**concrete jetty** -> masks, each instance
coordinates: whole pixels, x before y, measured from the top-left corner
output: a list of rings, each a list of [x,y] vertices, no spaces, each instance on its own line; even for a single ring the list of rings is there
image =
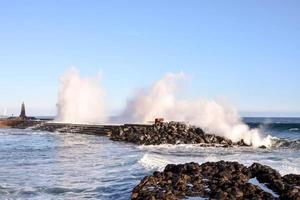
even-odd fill
[[[42,123],[32,128],[35,130],[45,131],[56,132],[61,132],[76,133],[85,134],[96,135],[109,136],[111,132],[115,129],[116,129],[123,125],[99,125],[83,124],[63,123],[45,122],[47,123]]]

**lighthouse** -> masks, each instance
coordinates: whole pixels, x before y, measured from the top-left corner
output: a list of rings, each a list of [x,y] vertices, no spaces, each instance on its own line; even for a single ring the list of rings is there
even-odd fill
[[[21,112],[19,117],[23,119],[27,118],[26,116],[25,107],[24,101],[21,106]]]

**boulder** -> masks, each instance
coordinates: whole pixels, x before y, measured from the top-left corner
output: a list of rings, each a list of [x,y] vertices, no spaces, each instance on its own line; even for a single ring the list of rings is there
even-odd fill
[[[220,161],[218,162],[209,162],[201,164],[194,163],[178,164],[179,165],[170,164],[165,167],[164,171],[160,172],[156,171],[151,176],[147,176],[133,189],[131,198],[132,200],[153,199],[169,200],[172,199],[184,199],[188,197],[197,197],[213,199],[271,199],[300,199],[300,189],[297,185],[299,180],[299,175],[290,174],[283,177],[275,170],[267,166],[255,163],[249,167],[243,165],[236,162],[230,162]],[[277,193],[278,197],[249,182],[250,179],[255,177],[261,183],[265,183],[267,187]]]
[[[117,141],[123,141],[137,144],[148,145],[173,144],[199,144],[203,146],[216,146],[227,147],[235,145],[238,146],[249,146],[242,140],[234,144],[231,140],[212,134],[205,133],[202,129],[198,127],[190,126],[186,124],[178,122],[163,122],[159,120],[156,120],[155,124],[142,126],[143,125],[125,125],[113,130],[110,135],[110,139]]]

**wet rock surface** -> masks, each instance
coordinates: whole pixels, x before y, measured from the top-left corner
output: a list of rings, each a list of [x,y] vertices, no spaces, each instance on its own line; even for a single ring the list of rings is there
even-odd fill
[[[117,141],[124,141],[133,143],[138,144],[148,145],[171,144],[200,144],[204,146],[213,146],[217,145],[219,146],[226,147],[235,145],[240,146],[249,146],[242,141],[242,140],[234,144],[231,140],[212,134],[207,134],[200,128],[195,127],[187,125],[183,123],[175,122],[159,122],[152,125],[146,126],[125,125],[113,130],[110,136],[111,139]]]
[[[153,175],[146,177],[133,189],[131,199],[134,200],[152,200],[159,199],[166,200],[185,199],[189,197],[199,197],[211,199],[291,199],[296,200],[300,199],[300,194],[299,175],[290,174],[282,177],[277,171],[267,166],[255,163],[249,167],[243,165],[236,162],[230,162],[221,161],[217,162],[208,162],[200,165],[196,163],[179,164],[179,165],[170,164],[166,166],[163,172],[154,171]],[[263,184],[268,188],[273,191],[273,194],[260,187],[249,182],[251,178],[255,178],[262,184]]]

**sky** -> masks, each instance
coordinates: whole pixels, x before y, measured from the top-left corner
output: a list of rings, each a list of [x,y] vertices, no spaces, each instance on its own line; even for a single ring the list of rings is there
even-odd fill
[[[198,96],[213,99],[224,98],[234,105],[243,116],[300,116],[300,95],[299,91],[300,79],[300,1],[257,0],[235,1],[161,0],[141,1],[111,0],[107,1],[101,0],[42,0],[0,0],[0,115],[6,107],[8,114],[18,114],[23,100],[26,104],[29,115],[55,115],[59,80],[60,76],[73,66],[77,68],[83,76],[94,76],[98,73],[102,72],[102,82],[111,101],[115,106],[110,112],[114,113],[123,107],[127,99],[137,88],[149,86],[168,72],[183,72],[189,75],[189,97]]]

